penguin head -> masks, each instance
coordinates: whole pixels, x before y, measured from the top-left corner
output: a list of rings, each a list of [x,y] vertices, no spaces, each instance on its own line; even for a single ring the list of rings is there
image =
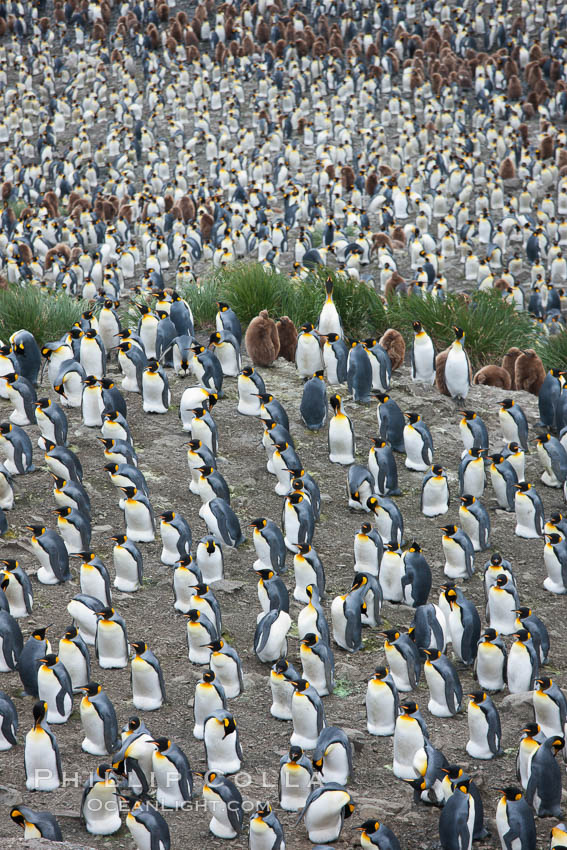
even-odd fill
[[[2,377],[4,378],[5,382],[11,385],[17,381],[19,377],[18,373],[13,372]]]
[[[38,410],[44,410],[50,407],[52,402],[49,398],[39,398],[35,404],[35,405]]]
[[[230,309],[229,305],[225,302],[220,301],[216,301],[217,304],[219,312],[225,312]]]
[[[171,745],[171,741],[166,737],[162,736],[152,740],[152,742],[156,747],[157,751],[161,753],[165,752]]]
[[[93,339],[97,336],[97,332],[96,330],[91,328],[84,333],[84,337],[88,338],[89,339]]]
[[[5,559],[0,561],[0,563],[4,565],[5,569],[3,571],[4,573],[8,573],[13,571],[18,568],[19,562],[15,559]]]
[[[104,465],[104,470],[111,474],[115,474],[118,470],[118,466],[120,466],[116,463],[109,463]]]
[[[137,493],[138,492],[136,487],[134,486],[129,486],[125,487],[120,488],[124,493],[127,499],[133,499]]]
[[[432,473],[436,477],[444,477],[444,472],[443,467],[437,464],[434,464],[431,468]]]
[[[31,531],[34,537],[39,537],[44,534],[46,529],[45,526],[37,525],[31,526],[25,526],[25,528]]]
[[[482,634],[480,639],[485,643],[489,643],[493,641],[498,637],[498,633],[495,629],[491,628],[487,628],[483,634]]]
[[[333,343],[337,342],[341,339],[340,338],[339,334],[332,332],[325,335],[325,336],[328,342],[332,344]]]
[[[518,642],[523,643],[530,639],[531,636],[528,630],[524,629],[520,629],[512,635]]]
[[[103,414],[104,420],[110,422],[115,422],[118,418],[119,414],[117,410],[113,410],[111,411],[107,411],[107,412]],[[105,380],[107,379],[102,379]]]
[[[304,498],[303,494],[299,492],[293,492],[288,496],[288,500],[291,504],[296,505],[302,502]]]
[[[209,592],[209,586],[204,583],[200,583],[195,586],[195,596],[202,598]]]
[[[136,656],[140,656],[145,652],[147,648],[147,644],[143,641],[138,641],[130,643],[130,647],[134,650]]]
[[[529,737],[535,737],[541,732],[541,728],[537,722],[531,722],[526,724],[524,728],[521,730],[521,734],[523,734]]]
[[[444,591],[445,597],[450,606],[457,602],[458,595],[455,587],[447,587]]]
[[[190,611],[184,614],[184,615],[190,622],[195,623],[199,621],[200,617],[200,613],[201,612],[196,609],[191,609]]]
[[[319,640],[318,636],[314,633],[309,632],[311,633],[307,633],[301,641],[302,646],[310,647],[315,646]]]
[[[48,667],[52,667],[56,665],[59,661],[58,656],[54,653],[48,653],[44,658],[40,659],[43,664]]]
[[[142,726],[142,722],[139,717],[135,716],[131,716],[128,720],[126,726],[123,730],[124,731],[131,733],[135,732]]]
[[[290,747],[288,756],[291,762],[295,762],[299,761],[303,755],[303,749],[298,746],[294,745]]]
[[[562,736],[554,736],[552,741],[550,745],[554,752],[556,754],[564,748],[565,744],[565,738]]]
[[[399,552],[399,546],[397,542],[395,541],[391,541],[385,544],[384,543],[384,547],[385,551],[392,552]]]
[[[404,412],[404,414],[408,420],[409,424],[414,424],[420,421],[421,420],[421,416],[417,413],[413,412]]]
[[[233,715],[225,718],[221,721],[224,727],[223,738],[225,738],[236,731],[236,724]]]
[[[381,403],[385,403],[389,401],[389,397],[388,393],[380,392],[372,392],[371,394]]]
[[[304,333],[310,333],[314,331],[314,325],[310,322],[305,322],[305,323],[301,325],[299,330]]]
[[[489,455],[490,460],[491,460],[493,465],[496,465],[501,463],[505,460],[504,456],[500,453],[495,453],[497,454]]]
[[[380,636],[384,637],[386,642],[390,644],[394,643],[400,636],[399,630],[394,628],[380,632],[379,633]]]
[[[106,780],[108,774],[113,772],[113,769],[111,765],[106,763],[102,763],[96,767],[95,772],[96,776],[102,780]]]
[[[550,534],[545,534],[545,537],[549,544],[553,546],[559,544],[563,538],[561,534],[555,533]]]
[[[514,613],[517,615],[518,619],[522,620],[530,616],[532,612],[530,608],[528,607],[521,607],[518,609],[516,609]]]
[[[458,411],[463,415],[463,419],[466,421],[470,421],[475,419],[477,415],[475,411],[469,410],[460,410],[462,411]]]
[[[289,668],[289,662],[284,656],[276,661],[272,668],[276,673],[280,674],[284,674]]]
[[[464,494],[464,495],[460,497],[460,501],[463,506],[464,507],[468,508],[469,507],[476,502],[476,498],[473,496],[469,494]]]
[[[503,410],[509,410],[515,405],[515,401],[512,399],[505,399],[500,402],[499,402]]]
[[[334,394],[329,398],[329,402],[332,408],[336,411],[340,410],[341,404],[341,399],[340,395],[336,394]]]
[[[551,687],[553,683],[550,677],[545,676],[540,678],[535,681],[539,691],[544,691]]]
[[[411,700],[405,700],[400,704],[400,708],[405,715],[412,715],[418,711],[418,705],[415,701]]]
[[[270,804],[266,800],[266,802],[259,803],[254,817],[264,818],[268,816],[272,812],[272,808]]]
[[[154,358],[150,358],[147,362],[146,371],[153,373],[157,372],[159,368],[159,362]]]
[[[496,585],[499,587],[503,587],[507,584],[508,580],[508,577],[504,574],[502,573],[497,576],[496,581]]]
[[[468,694],[469,697],[474,704],[477,705],[483,702],[486,698],[485,692],[481,691],[476,691]]]
[[[508,786],[502,789],[498,789],[502,796],[503,802],[513,802],[521,800],[523,796],[522,791],[518,787],[514,786]]]
[[[385,679],[389,673],[389,671],[387,667],[380,665],[376,666],[374,671],[373,678],[381,680]]]
[[[175,515],[176,515],[174,511],[166,511],[159,515],[159,518],[165,523],[171,523],[175,517]]]
[[[266,518],[256,518],[258,519],[254,519],[250,524],[249,522],[249,527],[255,528],[259,531],[261,529],[266,527],[267,523],[267,522]]]
[[[351,590],[355,590],[368,584],[368,579],[366,575],[362,573],[357,572],[354,577],[352,585]]]
[[[109,451],[113,448],[115,444],[115,440],[110,438],[98,437],[97,439],[103,444],[105,451]]]
[[[111,620],[115,613],[113,608],[107,606],[98,611],[95,612],[96,616],[104,620]]]
[[[433,661],[437,659],[442,655],[439,649],[431,648],[429,649],[424,649],[423,651],[427,657],[426,663]]]
[[[310,686],[309,682],[305,679],[300,678],[297,681],[291,682],[292,686],[295,688],[296,692],[302,693],[306,691]]]
[[[81,688],[78,688],[88,697],[94,697],[102,691],[101,685],[97,682],[86,682],[88,683]]]
[[[458,530],[457,526],[453,525],[447,525],[449,526],[441,527],[441,529],[444,533],[446,537],[452,537],[456,534]]]
[[[47,703],[40,700],[35,703],[32,710],[33,714],[34,721],[34,725],[36,726],[40,725],[46,716],[47,712]]]
[[[525,493],[532,489],[532,485],[526,481],[522,481],[522,482],[514,484],[515,489],[519,490],[518,491],[518,492]]]
[[[211,333],[211,334],[209,338],[209,346],[211,346],[220,344],[221,340],[222,340],[220,332]]]
[[[457,789],[465,794],[469,792],[469,789],[471,781],[471,777],[461,777],[458,782],[456,786]]]
[[[210,669],[207,669],[203,671],[202,677],[203,681],[209,684],[211,684],[216,678],[214,671]]]
[[[422,332],[423,328],[422,329],[422,324],[419,320],[415,320],[412,322],[412,326],[415,334],[417,335]]]
[[[26,820],[24,816],[16,806],[10,812],[10,817],[16,824],[24,829],[26,828]]]
[[[79,633],[77,626],[70,626],[65,630],[63,637],[64,639],[70,641],[78,637]]]
[[[60,518],[64,518],[69,516],[71,512],[72,508],[68,506],[64,506],[56,509],[52,511],[53,514],[59,516]]]
[[[95,559],[95,552],[88,550],[83,551],[75,553],[71,553],[70,557],[81,558],[85,564]]]
[[[241,376],[248,378],[252,377],[251,376],[254,372],[254,368],[252,367],[244,367],[239,374]]]
[[[118,546],[122,546],[127,540],[127,536],[124,534],[119,534],[112,536],[110,539],[114,541]]]
[[[372,530],[372,526],[371,524],[367,522],[363,522],[361,525],[359,533],[364,535],[368,535],[371,531]]]
[[[380,449],[388,447],[388,443],[381,438],[379,437],[372,437],[371,440],[375,448],[380,448]]]
[[[510,442],[507,446],[508,450],[514,454],[518,453],[523,451],[517,442]]]

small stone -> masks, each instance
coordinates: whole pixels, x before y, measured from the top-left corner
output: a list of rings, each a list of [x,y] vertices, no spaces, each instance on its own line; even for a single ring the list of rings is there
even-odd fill
[[[10,808],[23,802],[22,794],[19,790],[6,786],[0,786],[0,807]]]
[[[96,525],[92,527],[92,531],[96,533],[102,533],[114,530],[112,525]]]
[[[533,694],[532,690],[527,692],[509,694],[503,699],[501,704],[502,708],[514,708],[529,703],[533,703]]]
[[[214,590],[229,593],[235,593],[243,588],[243,583],[241,582],[228,580],[226,579],[222,579],[214,582]]]

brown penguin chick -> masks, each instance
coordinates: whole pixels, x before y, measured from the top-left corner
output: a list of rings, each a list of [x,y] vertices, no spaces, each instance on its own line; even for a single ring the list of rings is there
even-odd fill
[[[543,160],[548,159],[552,157],[554,152],[554,140],[550,135],[546,135],[542,140],[540,145],[541,157]]]
[[[263,366],[271,366],[278,356],[280,349],[280,344],[278,332],[275,322],[270,318],[267,310],[262,310],[259,315],[250,322],[245,335],[245,343],[247,351],[254,365]]]
[[[518,358],[523,352],[517,347],[511,347],[506,354],[503,356],[501,365],[509,374],[511,383],[510,386],[511,389],[516,389],[515,378],[515,365]]]
[[[450,349],[448,348],[439,353],[436,357],[435,364],[435,386],[442,395],[450,396],[450,393],[447,387],[445,379],[445,366],[448,355]]]
[[[523,390],[535,395],[537,395],[546,376],[545,368],[540,358],[534,349],[528,349],[523,351],[516,361],[515,366],[515,384],[517,390]]]
[[[288,316],[281,316],[276,325],[280,344],[279,356],[290,362],[294,362],[298,335],[294,324]]]
[[[384,292],[386,299],[398,293],[398,289],[405,281],[398,272],[394,272],[391,277],[387,280],[385,285]]]
[[[517,75],[512,74],[509,79],[507,90],[507,99],[510,101],[516,101],[521,98],[523,93],[521,81]]]
[[[473,384],[491,386],[507,390],[511,389],[511,377],[507,370],[501,366],[493,365],[487,365],[478,370],[474,376],[473,380]]]
[[[499,174],[500,178],[504,180],[509,180],[515,178],[516,174],[515,168],[511,158],[506,156],[502,161],[500,165]]]
[[[386,351],[390,358],[393,371],[397,370],[404,363],[406,347],[404,339],[400,332],[392,328],[388,328],[378,342]]]
[[[379,232],[372,234],[371,241],[372,239],[372,248],[373,252],[377,252],[379,248],[383,248],[387,247],[388,249],[392,249],[392,243],[390,238],[388,234],[384,232]]]

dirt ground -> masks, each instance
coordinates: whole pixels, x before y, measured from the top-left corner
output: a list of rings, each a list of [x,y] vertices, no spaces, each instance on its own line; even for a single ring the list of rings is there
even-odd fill
[[[358,835],[350,827],[372,816],[392,827],[407,850],[436,846],[438,810],[412,804],[412,791],[392,775],[392,738],[374,738],[366,732],[364,700],[366,683],[376,665],[384,662],[383,641],[375,631],[365,630],[365,649],[352,657],[334,645],[337,681],[336,693],[324,699],[328,723],[345,727],[355,745],[354,775],[349,788],[358,807],[335,846],[358,846]],[[279,758],[287,751],[291,727],[270,717],[269,667],[255,659],[253,639],[258,604],[253,563],[255,556],[249,534],[247,543],[235,552],[225,552],[225,587],[217,593],[222,610],[224,634],[242,657],[245,674],[245,693],[228,704],[239,726],[244,756],[242,793],[251,801],[268,799],[282,820],[289,849],[310,847],[303,824],[295,828],[296,815],[278,811],[277,779]],[[114,592],[114,606],[126,619],[130,640],[145,639],[162,664],[167,687],[167,705],[143,718],[154,735],[167,735],[187,752],[194,772],[205,769],[204,746],[192,737],[192,698],[201,671],[187,660],[184,618],[172,608],[171,569],[159,563],[160,542],[141,545],[144,557],[144,587],[134,595]],[[327,614],[333,597],[349,588],[353,572],[353,535],[367,515],[347,509],[346,469],[329,463],[326,430],[310,433],[299,423],[300,382],[292,365],[278,360],[274,368],[261,370],[268,388],[287,407],[298,452],[306,469],[318,480],[323,496],[322,514],[313,541],[327,572]],[[30,725],[33,699],[22,695],[18,674],[1,674],[0,685],[15,701],[20,719],[20,745],[0,757],[0,836],[14,836],[16,829],[7,817],[9,806],[19,801],[58,813],[65,839],[100,848],[133,846],[126,828],[110,838],[87,837],[77,817],[83,779],[102,759],[82,753],[78,703],[68,723],[55,728],[66,776],[78,775],[78,783],[50,793],[30,793],[25,790],[22,741]],[[457,469],[461,446],[454,403],[431,388],[412,384],[407,366],[395,374],[391,393],[403,409],[417,409],[433,431],[435,460],[448,468],[453,500],[447,516],[427,520],[419,511],[421,474],[408,471],[398,455],[401,495],[397,500],[406,521],[406,541],[418,540],[434,572],[431,599],[435,599],[443,576],[440,526],[458,520]],[[189,520],[195,544],[207,529],[198,515],[200,499],[189,492],[183,433],[177,414],[178,401],[188,382],[172,377],[172,407],[166,416],[143,415],[140,396],[128,394],[129,420],[141,468],[148,480],[154,510],[175,509]],[[243,526],[258,515],[280,520],[282,499],[274,493],[274,478],[267,473],[259,423],[236,412],[236,379],[226,379],[226,396],[213,410],[219,429],[219,468],[231,487],[234,508]],[[434,719],[427,711],[428,693],[424,681],[414,695],[426,719],[432,742],[472,774],[481,789],[488,819],[494,817],[498,789],[514,781],[514,760],[520,729],[533,716],[530,700],[498,694],[494,700],[501,712],[505,756],[489,763],[475,762],[466,755],[467,728],[466,713],[449,720]],[[496,510],[491,488],[484,493],[493,524],[492,547],[510,559],[517,574],[521,603],[532,606],[549,626],[552,644],[548,672],[562,683],[566,657],[561,624],[566,600],[543,591],[542,541],[524,541],[514,536],[514,517]],[[82,461],[93,510],[93,548],[113,573],[110,536],[124,527],[116,496],[104,470],[98,430],[83,428],[78,411],[69,411],[69,442]],[[29,539],[23,525],[37,521],[54,528],[51,482],[40,451],[35,449],[36,472],[16,480],[16,506],[9,518],[12,539],[1,541],[0,557],[17,557],[29,573],[38,568],[33,556],[18,543]],[[52,623],[49,633],[54,646],[69,622],[65,605],[80,590],[75,566],[73,581],[61,587],[46,587],[33,580],[35,599],[33,615],[21,623],[25,638],[36,627]],[[216,842],[208,831],[209,818],[200,805],[188,812],[166,814],[174,848]],[[101,682],[115,706],[120,725],[134,712],[128,670],[100,671],[93,655],[93,678]],[[501,444],[497,412],[501,391],[477,386],[466,402],[485,418],[494,448]],[[376,433],[376,408],[347,402],[346,409],[353,420],[357,439],[357,461],[365,464],[371,436]],[[539,462],[533,452],[527,460],[527,479],[536,483],[545,503],[546,515],[563,505],[562,494],[539,484]],[[384,604],[383,625],[407,626],[413,616],[411,609]],[[484,618],[482,582],[478,571],[464,588]],[[516,393],[533,427],[538,416],[535,397]],[[298,642],[291,630],[288,658],[299,666]],[[460,670],[464,693],[475,689],[470,670]],[[552,823],[548,820],[537,823],[541,842],[545,841]],[[494,825],[492,837],[478,847],[499,847]],[[9,404],[0,402],[0,419],[8,419]],[[247,847],[247,830],[231,846]],[[292,557],[285,582],[293,590]],[[294,620],[302,606],[292,600],[290,612]],[[490,552],[477,555],[477,568],[486,561]],[[195,780],[196,801],[200,802],[200,779]],[[28,428],[35,443],[38,429]]]

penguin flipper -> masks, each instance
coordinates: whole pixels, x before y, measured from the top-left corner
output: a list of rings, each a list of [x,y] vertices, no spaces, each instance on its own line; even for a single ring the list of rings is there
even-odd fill
[[[1,725],[2,733],[7,741],[14,746],[17,744],[17,739],[15,733],[13,721],[12,717],[7,714],[2,717],[2,723]]]

